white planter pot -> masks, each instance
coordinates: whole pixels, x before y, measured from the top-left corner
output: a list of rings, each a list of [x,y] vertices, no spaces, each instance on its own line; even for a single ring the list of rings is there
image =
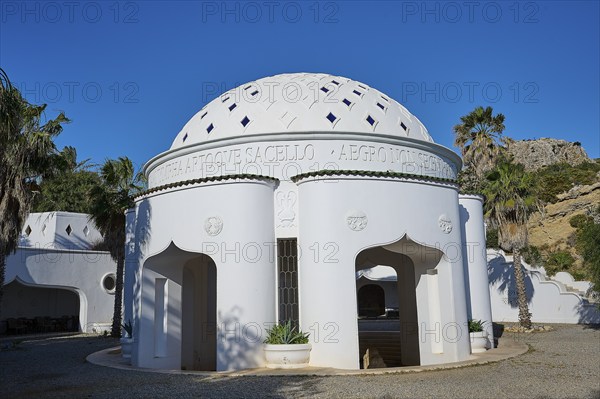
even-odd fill
[[[310,358],[311,344],[283,344],[279,345],[269,344],[265,344],[264,349],[266,361],[266,366],[269,368],[282,368],[284,369],[308,367],[309,359]]]
[[[132,345],[134,340],[132,339],[134,338],[121,338],[120,341],[121,345],[122,357],[127,359],[131,358]]]
[[[488,344],[487,333],[488,332],[484,331],[479,332],[470,332],[471,349],[471,353],[481,353],[486,352]]]

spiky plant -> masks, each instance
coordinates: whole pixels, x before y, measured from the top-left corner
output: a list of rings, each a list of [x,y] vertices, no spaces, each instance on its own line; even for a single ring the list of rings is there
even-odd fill
[[[304,333],[292,326],[291,320],[286,322],[275,325],[271,328],[267,329],[267,337],[264,341],[265,344],[305,344],[309,342],[309,333]]]

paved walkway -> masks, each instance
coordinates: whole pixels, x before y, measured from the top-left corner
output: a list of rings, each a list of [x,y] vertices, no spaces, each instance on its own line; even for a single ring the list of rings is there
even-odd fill
[[[173,370],[161,370],[145,369],[131,366],[129,361],[121,357],[120,347],[108,348],[89,355],[86,360],[92,364],[119,369],[156,373],[209,376],[216,377],[263,376],[331,376],[354,375],[375,375],[395,373],[410,373],[427,371],[444,370],[487,364],[511,358],[526,353],[529,347],[526,343],[508,339],[500,339],[498,347],[484,353],[472,354],[470,360],[448,364],[428,366],[396,367],[362,370],[345,370],[332,368],[312,367],[297,369],[274,369],[264,368],[224,372],[212,372]]]
[[[98,366],[85,361],[88,355],[117,346],[118,340],[88,335],[47,338],[17,343],[12,349],[0,351],[0,385],[3,398],[194,398],[198,397],[221,398],[261,397],[278,398],[316,397],[321,398],[582,398],[600,398],[600,328],[578,326],[554,325],[555,331],[531,334],[505,334],[501,340],[512,339],[531,348],[526,353],[497,362],[453,369],[389,374],[319,375],[313,369],[306,375],[271,375],[262,375],[258,372],[230,374],[214,373],[207,374],[155,373]]]

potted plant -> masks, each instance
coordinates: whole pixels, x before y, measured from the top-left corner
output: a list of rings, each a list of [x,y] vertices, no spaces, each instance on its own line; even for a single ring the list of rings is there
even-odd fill
[[[291,321],[278,324],[267,330],[267,337],[264,341],[264,349],[266,361],[267,368],[300,368],[308,366],[310,354],[311,346],[309,342],[309,334],[301,331],[292,326]]]
[[[133,327],[130,319],[126,322],[121,325],[126,335],[120,339],[121,347],[122,357],[127,359],[131,358],[131,354],[132,346],[134,340],[132,335],[133,331]]]
[[[480,320],[469,320],[468,324],[471,346],[471,353],[481,353],[487,351],[487,345],[488,341],[487,337],[487,333],[484,329],[484,322]]]

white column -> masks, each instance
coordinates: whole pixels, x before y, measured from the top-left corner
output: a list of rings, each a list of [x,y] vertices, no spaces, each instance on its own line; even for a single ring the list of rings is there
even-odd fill
[[[493,344],[492,316],[487,265],[485,238],[485,227],[483,217],[483,197],[475,195],[460,195],[459,200],[463,247],[463,263],[465,271],[465,283],[467,295],[467,309],[469,319],[483,320],[490,344]]]

